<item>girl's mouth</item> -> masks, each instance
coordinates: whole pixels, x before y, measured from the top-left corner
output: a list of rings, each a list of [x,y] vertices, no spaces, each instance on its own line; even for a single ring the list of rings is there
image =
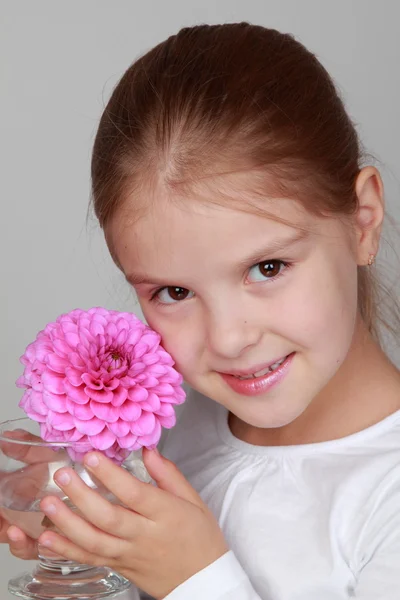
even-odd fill
[[[276,385],[282,381],[286,375],[292,363],[295,353],[292,353],[277,361],[271,365],[253,373],[244,375],[220,373],[225,382],[236,392],[242,395],[252,396],[268,392]]]

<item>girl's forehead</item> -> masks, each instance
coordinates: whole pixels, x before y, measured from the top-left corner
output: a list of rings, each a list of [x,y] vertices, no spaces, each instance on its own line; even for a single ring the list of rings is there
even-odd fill
[[[111,236],[111,249],[115,260],[126,274],[137,266],[143,271],[149,265],[182,265],[192,261],[238,261],[264,248],[282,247],[300,233],[305,231],[309,237],[323,226],[327,232],[327,221],[309,214],[297,200],[283,198],[263,199],[255,198],[252,202],[232,203],[233,207],[226,203],[200,200],[192,198],[180,198],[167,197],[154,200],[139,217],[135,213],[134,204],[125,207],[125,214],[120,213],[119,218],[115,219]]]
[[[126,228],[133,230],[136,223],[139,235],[143,230],[162,232],[176,228],[208,228],[208,220],[213,220],[225,229],[237,226],[245,221],[256,226],[278,229],[278,224],[282,227],[315,227],[321,224],[316,216],[298,198],[298,191],[279,193],[289,182],[282,182],[272,176],[267,169],[233,170],[232,165],[216,165],[213,172],[193,181],[184,180],[167,184],[164,172],[148,178],[145,184],[129,195],[113,219],[118,222],[120,230]],[[302,182],[295,182],[299,187]]]
[[[232,191],[230,195],[216,191],[210,190],[208,194],[183,194],[163,193],[151,195],[146,203],[143,199],[137,204],[137,198],[133,198],[127,201],[120,213],[116,215],[115,223],[120,235],[125,230],[136,231],[138,236],[153,231],[159,235],[167,231],[186,229],[192,230],[220,228],[221,232],[236,228],[243,229],[245,225],[262,228],[266,231],[287,228],[301,228],[315,226],[315,218],[299,201],[289,198],[278,198],[258,195],[249,193],[241,195],[239,190]],[[136,206],[140,206],[139,212]]]

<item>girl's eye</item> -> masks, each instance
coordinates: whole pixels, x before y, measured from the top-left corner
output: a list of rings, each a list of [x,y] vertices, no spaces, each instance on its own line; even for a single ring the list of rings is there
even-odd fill
[[[268,261],[261,262],[253,266],[250,270],[250,276],[253,281],[263,281],[267,279],[274,279],[280,275],[285,269],[287,265],[283,261],[277,260],[266,260]]]
[[[153,295],[151,299],[155,299],[162,304],[171,304],[188,299],[193,297],[193,293],[185,288],[179,287],[168,286],[163,288],[159,290]]]

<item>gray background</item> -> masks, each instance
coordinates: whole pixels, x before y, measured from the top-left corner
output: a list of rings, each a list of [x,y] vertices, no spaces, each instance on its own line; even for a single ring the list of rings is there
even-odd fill
[[[400,93],[399,69],[400,47],[398,28],[400,10],[398,1],[338,0],[332,2],[317,0],[288,1],[199,0],[137,1],[71,0],[67,2],[0,0],[0,66],[1,70],[0,121],[1,174],[0,181],[0,320],[0,365],[3,384],[1,420],[19,416],[18,402],[21,394],[14,384],[22,369],[17,359],[47,322],[76,307],[87,308],[97,305],[139,312],[137,305],[122,277],[113,266],[95,222],[85,223],[89,192],[89,160],[96,124],[111,90],[128,65],[141,53],[185,25],[245,20],[293,33],[320,57],[343,91],[349,111],[358,124],[365,145],[382,164],[388,207],[392,215],[400,219],[399,117]],[[27,566],[10,556],[5,546],[0,551],[0,596],[5,598],[8,578]],[[393,256],[395,247],[387,246],[383,253],[397,272]]]

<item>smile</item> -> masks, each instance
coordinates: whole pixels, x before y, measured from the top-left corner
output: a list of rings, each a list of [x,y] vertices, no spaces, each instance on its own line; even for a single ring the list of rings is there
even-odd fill
[[[295,353],[291,353],[275,362],[251,373],[241,372],[237,371],[229,374],[220,372],[220,375],[225,382],[234,391],[242,395],[253,396],[265,393],[269,391],[274,387],[283,381],[287,374],[293,361]]]
[[[267,374],[275,371],[283,364],[287,357],[285,357],[280,360],[276,362],[272,365],[254,373],[247,375],[232,375],[242,380],[255,378],[262,377]]]

